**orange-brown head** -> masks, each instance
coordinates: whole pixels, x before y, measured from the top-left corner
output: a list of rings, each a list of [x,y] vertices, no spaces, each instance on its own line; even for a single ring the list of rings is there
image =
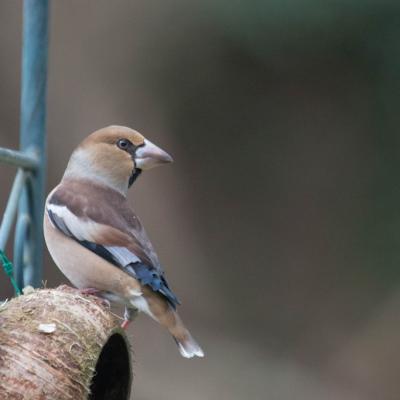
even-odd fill
[[[93,180],[99,182],[119,191],[124,194],[140,173],[144,170],[173,161],[171,156],[163,150],[153,144],[137,131],[127,127],[114,125],[97,130],[84,139],[71,156],[64,177],[65,179],[72,178],[83,178]]]

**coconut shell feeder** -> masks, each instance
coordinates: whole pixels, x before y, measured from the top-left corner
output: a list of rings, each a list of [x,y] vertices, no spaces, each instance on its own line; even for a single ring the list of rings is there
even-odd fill
[[[15,400],[46,400],[50,399],[65,400],[122,400],[129,399],[132,379],[130,347],[124,332],[120,327],[120,319],[110,312],[107,306],[99,299],[93,296],[82,295],[78,290],[63,286],[56,289],[31,290],[31,292],[15,298],[0,306],[0,399]]]

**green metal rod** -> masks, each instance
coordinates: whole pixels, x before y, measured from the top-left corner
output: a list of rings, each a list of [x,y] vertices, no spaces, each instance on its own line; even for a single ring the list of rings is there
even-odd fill
[[[23,152],[16,150],[9,149],[0,147],[0,162],[3,162],[12,165],[29,169],[34,170],[38,168],[39,164],[39,160],[35,156],[29,155]]]
[[[19,215],[28,215],[32,223],[32,228],[28,240],[32,250],[32,258],[30,263],[24,263],[15,267],[30,270],[23,273],[24,279],[23,286],[30,285],[37,287],[41,284],[42,278],[43,254],[43,234],[42,227],[45,192],[46,146],[45,124],[46,118],[47,59],[48,55],[48,24],[49,4],[48,0],[24,0],[23,15],[23,42],[22,65],[21,102],[20,138],[21,151],[36,154],[41,163],[32,176],[31,184],[27,193],[27,201],[20,199]]]
[[[38,274],[38,270],[35,266],[35,251],[38,242],[33,235],[34,235],[37,230],[33,222],[34,214],[32,208],[34,204],[33,199],[34,192],[33,187],[34,182],[31,175],[26,180],[24,187],[19,200],[19,212],[15,230],[14,253],[14,273],[18,286],[22,288],[33,283],[37,278]],[[36,286],[40,284],[39,282]]]
[[[25,182],[26,175],[23,169],[19,169],[13,184],[12,188],[3,217],[0,228],[0,249],[4,251],[11,229],[12,225],[16,215],[18,204],[18,200],[24,186]]]

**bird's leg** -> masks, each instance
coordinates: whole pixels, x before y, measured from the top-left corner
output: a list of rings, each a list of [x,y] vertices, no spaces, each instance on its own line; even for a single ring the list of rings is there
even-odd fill
[[[124,319],[122,323],[121,322],[121,327],[123,330],[127,330],[128,327],[131,321]]]
[[[125,330],[127,329],[131,321],[137,316],[138,312],[139,311],[135,308],[133,308],[125,306],[124,315],[124,319],[121,325],[121,328]]]
[[[99,291],[100,292],[99,290],[94,288],[89,287],[87,288],[79,289],[79,291],[81,294],[88,295],[98,295]]]
[[[79,292],[84,295],[92,295],[98,297],[101,301],[101,302],[104,306],[109,307],[111,306],[109,301],[101,296],[101,291],[95,288],[88,287],[88,288],[79,289]]]

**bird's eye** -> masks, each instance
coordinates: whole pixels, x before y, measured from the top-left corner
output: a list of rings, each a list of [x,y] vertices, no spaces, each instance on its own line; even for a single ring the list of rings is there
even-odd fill
[[[125,139],[120,139],[117,141],[117,145],[120,149],[125,150],[127,150],[129,146],[132,143],[129,140]]]

